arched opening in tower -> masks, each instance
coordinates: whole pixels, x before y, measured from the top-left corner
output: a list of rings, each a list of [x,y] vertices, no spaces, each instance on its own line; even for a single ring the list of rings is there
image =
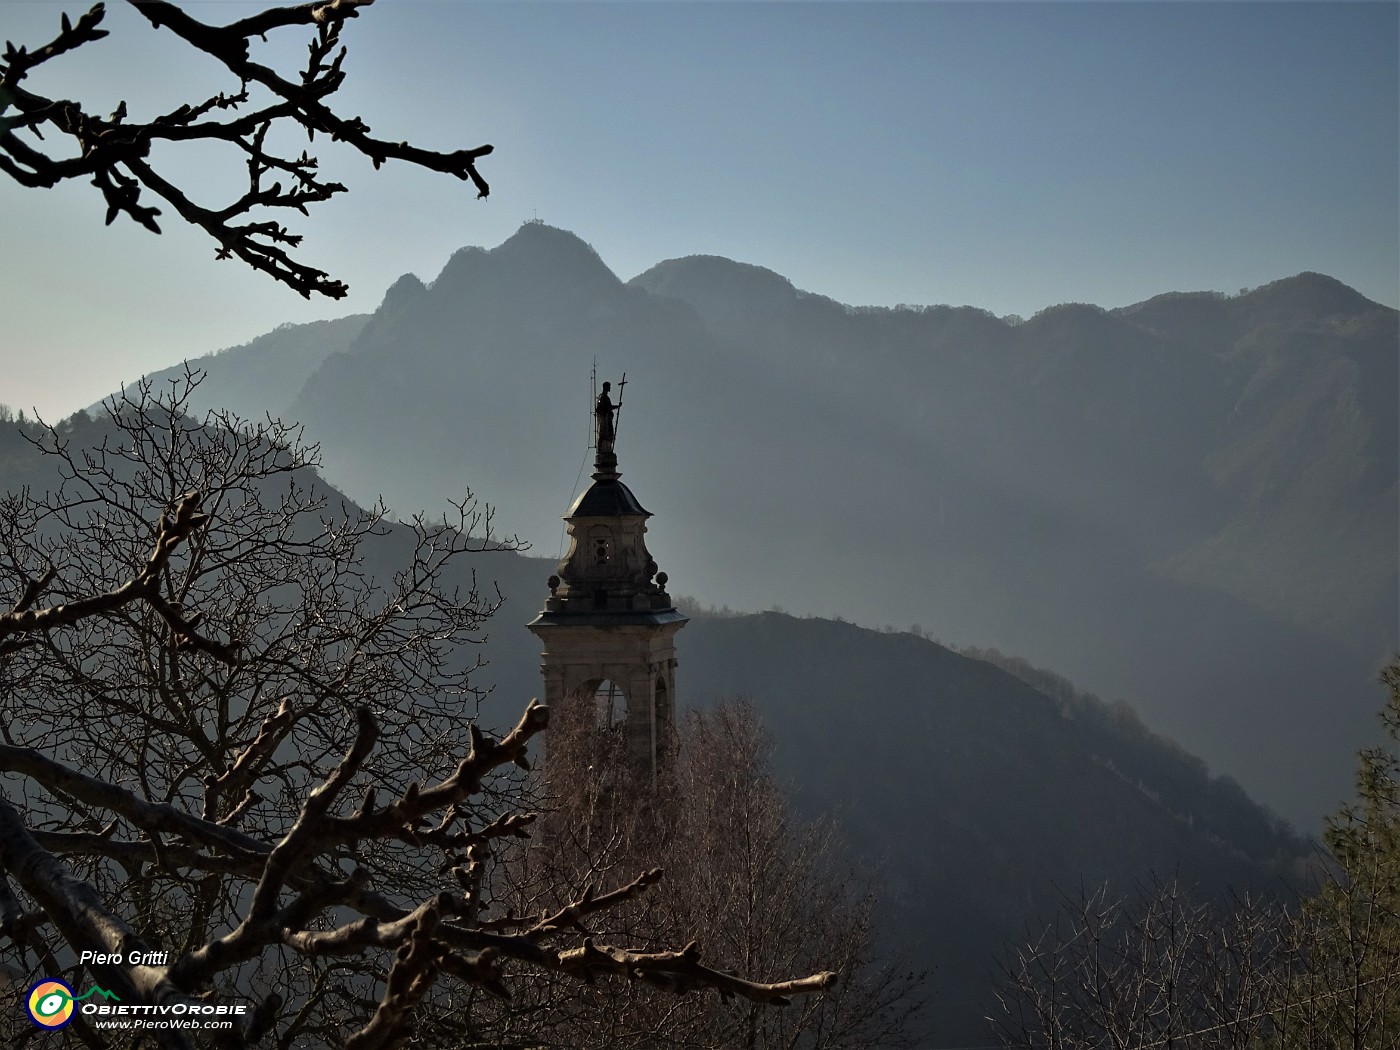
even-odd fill
[[[655,723],[658,734],[663,731],[666,726],[669,716],[670,708],[668,688],[664,677],[658,676],[655,682],[654,695],[654,711]]]
[[[608,678],[593,686],[592,702],[596,726],[603,729],[620,728],[625,724],[627,717],[627,698],[621,687]]]

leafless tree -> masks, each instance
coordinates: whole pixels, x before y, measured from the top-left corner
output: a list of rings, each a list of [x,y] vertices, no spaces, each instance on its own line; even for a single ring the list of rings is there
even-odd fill
[[[770,769],[770,744],[750,703],[728,700],[710,710],[689,712],[671,745],[672,758],[658,778],[630,763],[626,737],[614,726],[594,724],[591,706],[582,702],[555,717],[541,780],[551,803],[525,863],[512,865],[496,887],[515,909],[567,914],[567,902],[642,866],[657,865],[666,872],[666,893],[641,896],[603,917],[608,936],[648,945],[695,937],[722,970],[758,973],[802,972],[831,965],[842,975],[821,993],[774,1011],[743,997],[676,1000],[663,984],[606,979],[582,991],[547,977],[510,1003],[499,1003],[493,1025],[510,1031],[513,1045],[566,1048],[680,1047],[732,1050],[739,1048],[895,1048],[919,1045],[924,974],[883,957],[872,930],[875,893],[872,877],[846,860],[833,823],[798,820]]]
[[[1004,1046],[1040,1050],[1146,1050],[1159,1047],[1188,1047],[1194,1050],[1251,1050],[1274,1032],[1271,1016],[1287,985],[1295,950],[1289,917],[1279,902],[1244,896],[1225,909],[1195,901],[1175,881],[1146,883],[1129,899],[1116,899],[1104,888],[1067,897],[1052,923],[1035,934],[1005,962],[1000,997],[1003,1012],[992,1025]]]
[[[1104,889],[1067,899],[1053,924],[1035,935],[1005,963],[1000,1016],[993,1023],[1005,1046],[1031,1048],[1147,1050],[1160,1047],[1244,1050],[1363,1050],[1396,1044],[1400,1036],[1400,751],[1400,662],[1397,658],[1381,674],[1390,695],[1381,717],[1393,746],[1365,748],[1359,755],[1356,800],[1330,820],[1317,869],[1320,890],[1285,903],[1245,897],[1222,909],[1195,902],[1174,883],[1153,883],[1128,900],[1113,900]]]
[[[80,1012],[69,1030],[88,1046],[390,1047],[453,1024],[450,1014],[470,995],[504,996],[542,975],[588,983],[610,974],[679,991],[707,988],[762,1004],[831,986],[832,972],[773,983],[752,981],[705,964],[695,944],[677,951],[592,936],[595,921],[642,895],[660,876],[615,872],[550,915],[507,914],[482,894],[501,845],[528,835],[532,821],[507,770],[527,766],[527,748],[548,722],[548,711],[533,702],[513,727],[495,737],[477,727],[473,644],[495,604],[460,567],[468,555],[496,545],[486,517],[468,499],[449,524],[419,520],[392,528],[382,512],[334,504],[309,469],[315,454],[279,423],[248,427],[225,415],[196,422],[185,413],[193,377],[160,399],[145,387],[109,403],[106,418],[70,432],[45,427],[34,442],[62,479],[51,494],[13,493],[0,502],[0,579],[15,598],[0,627],[0,950],[17,982],[87,973],[124,1003],[177,1012],[213,1002],[246,1006],[234,1030],[200,1035],[171,1030],[142,1035],[99,1028]],[[36,1032],[22,1016],[0,1019],[16,1043]],[[169,952],[163,962],[133,961],[132,953]]]
[[[309,297],[314,293],[340,299],[348,286],[293,256],[302,240],[277,218],[345,192],[345,186],[321,176],[316,157],[279,148],[278,129],[292,128],[341,142],[369,159],[375,167],[394,159],[471,181],[482,198],[490,191],[475,164],[492,150],[490,144],[443,153],[372,135],[363,119],[338,115],[329,100],[345,80],[342,29],[374,0],[330,0],[258,10],[225,25],[208,25],[166,0],[128,0],[153,25],[203,53],[231,76],[230,90],[205,99],[183,99],[168,112],[136,119],[122,102],[105,118],[79,102],[30,91],[25,81],[37,67],[105,38],[103,3],[98,3],[75,20],[63,15],[57,36],[33,50],[7,42],[0,70],[0,169],[25,187],[51,187],[72,179],[90,180],[106,200],[108,225],[121,214],[158,234],[160,209],[149,200],[154,196],[215,239],[217,259],[235,257]],[[199,142],[225,144],[247,168],[247,188],[227,202],[214,205],[197,204],[190,188],[164,175],[158,166],[158,149]],[[313,34],[304,68],[283,72],[258,60],[257,45],[274,32],[308,26]]]

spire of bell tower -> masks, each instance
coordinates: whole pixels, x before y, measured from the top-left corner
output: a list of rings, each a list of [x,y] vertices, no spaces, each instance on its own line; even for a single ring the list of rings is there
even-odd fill
[[[605,689],[609,701],[598,709],[614,709],[616,696],[623,697],[625,726],[633,759],[655,771],[659,768],[675,710],[675,635],[688,619],[675,609],[667,590],[668,578],[648,551],[645,540],[648,512],[620,479],[615,447],[625,374],[613,403],[611,383],[605,383],[594,404],[595,469],[591,486],[576,499],[565,518],[570,546],[548,582],[550,590],[542,611],[528,626],[544,644],[542,663],[547,705],[593,704]]]

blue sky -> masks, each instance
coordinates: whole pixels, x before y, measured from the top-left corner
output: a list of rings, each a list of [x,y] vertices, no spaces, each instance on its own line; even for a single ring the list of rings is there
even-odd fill
[[[32,192],[0,178],[0,313],[5,317],[0,402],[58,417],[146,371],[246,340],[281,323],[372,310],[393,279],[410,270],[430,280],[457,246],[497,244],[533,215],[581,235],[624,280],[665,258],[708,252],[770,267],[804,288],[855,304],[955,303],[1026,315],[1064,300],[1120,306],[1166,290],[1234,291],[1310,269],[1328,273],[1393,307],[1400,293],[1399,4],[1287,3],[473,3],[460,0],[381,0],[348,29],[349,75],[340,108],[363,116],[379,134],[445,149],[491,141],[497,152],[482,165],[494,193],[483,203],[456,180],[391,165],[379,172],[322,144],[321,157],[352,192],[294,225],[307,236],[303,257],[351,282],[350,299],[312,303],[231,262],[214,262],[212,244],[171,220],[160,238],[125,223],[103,228],[103,204],[87,184]],[[81,99],[103,114],[124,98],[135,115],[173,108],[191,83],[216,91],[235,87],[116,2],[108,3],[111,38],[61,61],[34,87]],[[86,7],[43,0],[0,0],[0,36],[35,45],[51,37],[61,13]],[[169,157],[168,164],[200,185],[218,186],[220,157]],[[254,4],[194,3],[207,20],[239,17]],[[295,63],[305,42],[296,32],[281,50]]]

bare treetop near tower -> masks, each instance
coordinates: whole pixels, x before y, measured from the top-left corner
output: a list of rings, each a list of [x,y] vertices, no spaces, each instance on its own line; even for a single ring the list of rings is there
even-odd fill
[[[337,299],[347,295],[348,285],[293,257],[303,238],[280,224],[278,208],[307,214],[307,206],[346,191],[346,186],[320,176],[317,159],[304,150],[297,156],[279,155],[268,142],[269,132],[279,127],[300,127],[312,142],[318,132],[346,143],[378,166],[392,158],[471,181],[482,198],[490,191],[475,165],[493,146],[439,152],[373,137],[363,119],[338,115],[326,101],[344,82],[341,27],[374,0],[339,0],[265,9],[222,26],[204,24],[166,0],[127,0],[155,27],[168,29],[186,43],[212,57],[238,79],[238,90],[183,103],[169,112],[141,121],[129,121],[125,100],[105,119],[90,112],[82,103],[43,96],[20,85],[37,66],[106,37],[104,4],[98,3],[74,22],[64,13],[57,37],[33,51],[7,41],[0,70],[0,169],[24,186],[47,189],[72,179],[90,179],[106,199],[108,224],[123,214],[156,234],[161,210],[143,197],[143,190],[165,201],[182,219],[205,230],[217,243],[216,259],[237,258],[308,297],[315,293]],[[246,190],[223,206],[203,207],[190,199],[190,187],[178,185],[157,171],[150,153],[155,143],[225,142],[242,154],[248,173]],[[287,75],[254,60],[250,44],[276,30],[299,26],[315,28],[305,68]],[[69,156],[60,151],[64,142],[75,149]]]

